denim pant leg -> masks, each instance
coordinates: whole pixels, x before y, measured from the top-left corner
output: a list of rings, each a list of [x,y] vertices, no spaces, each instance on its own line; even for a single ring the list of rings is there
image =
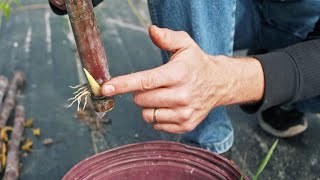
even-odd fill
[[[319,113],[320,111],[320,96],[317,96],[317,97],[301,101],[296,103],[295,105],[298,110],[298,111],[306,113]]]
[[[151,19],[154,24],[160,27],[165,27],[174,30],[182,30],[187,32],[206,53],[213,55],[219,54],[232,55],[235,19],[236,0],[149,0],[148,2]],[[204,121],[191,132],[182,135],[181,142],[199,147],[218,153],[222,153],[228,150],[233,145],[233,130],[231,122],[227,114],[225,107],[218,107],[211,111]],[[169,59],[169,53],[165,52],[162,52],[164,63]]]

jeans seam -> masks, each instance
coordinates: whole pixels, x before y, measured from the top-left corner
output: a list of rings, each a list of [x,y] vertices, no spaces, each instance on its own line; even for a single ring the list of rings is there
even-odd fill
[[[233,54],[234,44],[235,30],[235,26],[236,20],[234,19],[236,19],[235,15],[237,6],[237,2],[236,2],[237,0],[234,3],[232,15],[232,22],[233,20],[232,25],[233,23],[232,28],[232,30],[230,38],[230,46],[228,51],[228,55],[232,56]]]
[[[155,4],[153,0],[148,0],[149,8],[151,19],[153,24],[158,26],[159,24],[158,17],[157,19],[157,14],[155,8]]]

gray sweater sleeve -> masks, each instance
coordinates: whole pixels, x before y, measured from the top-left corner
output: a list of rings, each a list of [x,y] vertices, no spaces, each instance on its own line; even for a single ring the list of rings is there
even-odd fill
[[[257,104],[240,106],[245,112],[252,113],[264,110],[270,107],[313,97],[320,95],[320,17],[314,28],[313,32],[308,34],[308,38],[304,41],[283,49],[261,55],[253,56],[259,60],[263,67],[265,79],[265,91],[263,100]]]

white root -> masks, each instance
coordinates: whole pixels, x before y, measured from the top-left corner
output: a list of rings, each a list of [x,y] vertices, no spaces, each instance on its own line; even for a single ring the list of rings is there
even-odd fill
[[[86,87],[88,85],[84,84],[78,84],[80,85],[72,86],[68,86],[73,89],[77,89],[82,87]]]
[[[76,94],[75,96],[67,100],[72,102],[67,106],[70,107],[76,102],[77,102],[77,111],[81,110],[80,109],[80,105],[82,100],[84,100],[84,104],[82,108],[85,109],[86,106],[88,101],[88,96],[91,96],[91,91],[87,85],[88,84],[80,84],[76,86],[70,86],[70,88],[74,89],[78,89],[72,94]]]

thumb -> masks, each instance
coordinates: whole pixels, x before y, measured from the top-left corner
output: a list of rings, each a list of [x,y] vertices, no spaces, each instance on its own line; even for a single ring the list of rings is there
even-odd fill
[[[157,26],[153,25],[149,28],[149,34],[154,44],[161,49],[166,51],[175,52],[179,50],[184,49],[195,43],[191,37],[184,31],[174,31],[169,29],[163,28],[158,28]]]

